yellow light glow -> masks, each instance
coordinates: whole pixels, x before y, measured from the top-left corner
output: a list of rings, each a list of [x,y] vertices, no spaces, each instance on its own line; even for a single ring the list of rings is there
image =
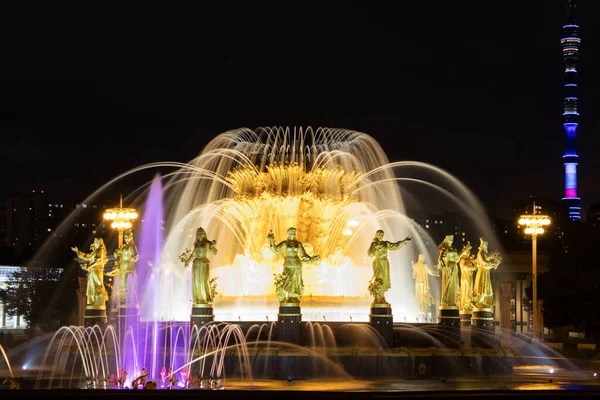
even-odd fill
[[[105,213],[103,214],[103,218],[108,221],[112,221],[111,228],[119,230],[131,229],[132,225],[132,221],[138,218],[138,214],[136,210],[132,208],[127,208],[119,207],[117,208],[107,209]]]
[[[545,233],[545,229],[541,226],[546,226],[551,224],[550,218],[546,215],[537,215],[522,215],[518,221],[518,225],[525,225],[524,234],[534,235],[541,234]]]

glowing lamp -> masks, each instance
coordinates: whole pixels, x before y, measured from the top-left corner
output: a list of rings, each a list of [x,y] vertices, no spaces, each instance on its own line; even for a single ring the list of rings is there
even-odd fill
[[[521,215],[518,221],[518,224],[525,227],[524,233],[532,236],[532,268],[533,302],[533,333],[534,339],[543,338],[539,331],[543,331],[543,327],[536,326],[539,324],[538,316],[539,314],[539,308],[537,302],[537,235],[546,233],[544,227],[551,224],[550,218],[546,215],[536,214],[535,201],[533,204],[533,214],[529,215]]]
[[[132,208],[124,208],[122,204],[122,197],[121,195],[119,207],[107,209],[103,215],[103,218],[108,221],[112,221],[111,226],[114,230],[115,228],[118,232],[118,246],[121,247],[123,243],[123,231],[126,230],[131,229],[133,225],[132,222],[138,218],[138,214],[136,209]]]

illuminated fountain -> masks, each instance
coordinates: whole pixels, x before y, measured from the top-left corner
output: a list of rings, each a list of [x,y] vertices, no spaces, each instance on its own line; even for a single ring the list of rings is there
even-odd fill
[[[386,296],[393,308],[395,321],[414,320],[418,312],[413,296],[411,261],[423,253],[431,266],[437,255],[437,247],[415,221],[406,215],[399,183],[403,180],[419,181],[396,174],[400,169],[423,169],[442,177],[451,185],[454,195],[442,187],[435,188],[460,206],[489,233],[484,212],[473,195],[458,181],[443,171],[427,164],[412,162],[390,163],[380,145],[370,135],[342,129],[320,129],[260,128],[255,131],[243,129],[226,132],[213,139],[195,159],[163,177],[163,190],[165,239],[161,257],[172,272],[174,295],[159,303],[155,318],[189,321],[190,296],[189,273],[175,257],[191,246],[197,228],[201,225],[218,244],[219,253],[211,259],[212,276],[216,277],[218,295],[214,302],[215,319],[222,321],[275,321],[278,306],[272,277],[281,270],[282,260],[273,256],[268,247],[267,234],[271,229],[277,238],[284,238],[289,227],[298,228],[297,236],[310,254],[320,254],[321,262],[302,267],[305,289],[302,301],[303,321],[368,321],[370,298],[367,287],[373,272],[367,250],[376,230],[383,229],[390,241],[410,236],[417,239],[399,252],[389,253],[393,286]],[[424,185],[436,186],[430,182],[422,181]]]
[[[405,200],[415,201],[411,193],[401,190],[402,183],[421,185],[470,216],[479,233],[495,242],[483,209],[473,194],[455,177],[429,164],[407,161],[390,163],[381,146],[367,134],[341,129],[262,128],[228,131],[216,137],[189,163],[162,162],[141,166],[112,180],[85,201],[89,200],[117,181],[145,170],[175,168],[174,172],[162,173],[126,200],[141,213],[136,229],[140,257],[135,271],[139,298],[139,325],[119,331],[89,327],[65,327],[52,337],[39,368],[54,371],[72,355],[84,365],[85,375],[93,387],[100,387],[125,366],[129,372],[128,384],[146,367],[150,380],[167,382],[170,378],[162,369],[171,367],[175,372],[219,379],[227,366],[243,372],[264,372],[266,376],[310,376],[310,372],[287,372],[286,363],[314,362],[321,361],[321,368],[347,378],[348,374],[340,364],[343,358],[354,363],[362,345],[376,350],[364,352],[365,360],[376,360],[385,344],[368,324],[372,298],[367,289],[374,270],[367,251],[377,229],[385,230],[387,240],[396,241],[409,236],[415,239],[398,251],[388,253],[392,286],[385,296],[393,311],[394,330],[407,331],[434,346],[445,346],[439,339],[444,330],[432,324],[419,332],[403,322],[415,321],[421,311],[415,301],[411,263],[422,254],[427,265],[435,265],[438,244],[405,212]],[[278,342],[275,332],[279,303],[275,291],[274,276],[282,271],[282,260],[270,251],[267,236],[270,230],[280,239],[285,237],[287,229],[293,226],[309,254],[319,254],[320,261],[303,266],[304,293],[301,302],[304,339],[301,346]],[[218,292],[213,302],[215,322],[201,327],[191,326],[191,271],[178,258],[192,246],[198,226],[204,228],[211,239],[216,239],[218,254],[210,256],[211,276]],[[433,295],[439,299],[439,282],[431,280]],[[228,351],[235,353],[233,362],[222,356]],[[415,365],[402,367],[414,373]],[[326,355],[333,350],[335,363]],[[68,218],[58,230],[69,226]],[[272,359],[282,360],[277,368]],[[282,347],[292,353],[283,356]]]

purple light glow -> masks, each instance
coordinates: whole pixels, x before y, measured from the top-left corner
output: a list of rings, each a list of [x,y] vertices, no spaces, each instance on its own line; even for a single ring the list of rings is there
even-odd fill
[[[152,365],[145,365],[148,370],[149,378],[156,379],[164,364],[161,356],[156,353],[163,340],[163,331],[156,326],[157,312],[161,295],[160,288],[160,276],[161,250],[163,243],[163,221],[162,184],[160,175],[157,174],[150,187],[144,210],[140,230],[139,251],[140,255],[136,272],[139,284],[140,298],[139,308],[141,321],[156,322],[152,325],[147,324],[143,337],[147,340],[137,340],[143,343],[136,343],[138,356]],[[142,339],[139,334],[135,337]],[[153,332],[148,332],[149,328]]]
[[[577,193],[576,188],[566,188],[565,191],[565,198],[575,198],[577,197]]]

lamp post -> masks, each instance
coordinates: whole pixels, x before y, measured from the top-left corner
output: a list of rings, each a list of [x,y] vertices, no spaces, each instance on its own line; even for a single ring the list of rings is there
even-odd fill
[[[524,233],[530,235],[532,239],[532,276],[533,308],[533,335],[534,339],[540,339],[538,324],[539,312],[537,301],[537,235],[545,233],[544,227],[551,223],[550,218],[546,215],[536,214],[536,209],[535,202],[533,202],[533,211],[531,215],[527,214],[521,215],[518,224],[525,226]]]
[[[138,218],[138,214],[136,208],[124,208],[122,201],[122,196],[121,194],[120,199],[119,207],[114,208],[110,208],[106,210],[103,216],[104,220],[113,221],[111,225],[112,228],[117,230],[118,234],[118,249],[123,245],[123,232],[128,229],[131,229],[132,225],[132,221]]]

